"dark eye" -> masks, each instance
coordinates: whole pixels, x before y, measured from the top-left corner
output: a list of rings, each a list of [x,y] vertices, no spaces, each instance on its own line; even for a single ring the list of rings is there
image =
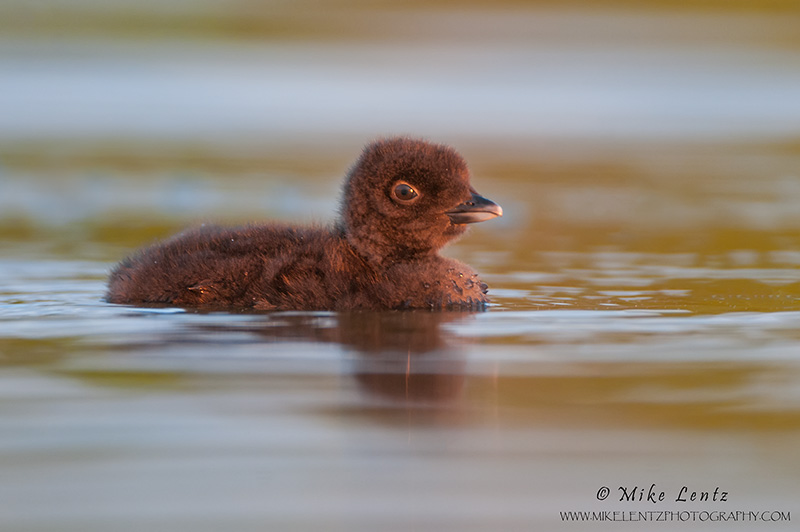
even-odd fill
[[[419,195],[415,188],[404,182],[400,182],[395,184],[394,188],[392,190],[392,197],[402,203],[408,203],[412,202],[419,197]]]

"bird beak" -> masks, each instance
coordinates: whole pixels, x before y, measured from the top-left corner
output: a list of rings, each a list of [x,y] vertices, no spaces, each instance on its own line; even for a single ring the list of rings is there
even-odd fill
[[[471,198],[466,202],[445,213],[453,224],[465,224],[485,221],[495,217],[502,216],[503,212],[501,207],[492,201],[473,192]]]

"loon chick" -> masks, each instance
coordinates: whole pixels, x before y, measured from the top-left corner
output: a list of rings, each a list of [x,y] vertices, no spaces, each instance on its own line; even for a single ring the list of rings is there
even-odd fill
[[[451,147],[403,137],[380,140],[368,145],[345,179],[339,220],[330,227],[302,227],[271,223],[232,228],[204,225],[142,250],[118,264],[110,275],[106,300],[112,303],[139,305],[161,305],[196,308],[273,310],[452,309],[479,310],[485,309],[487,288],[469,266],[439,255],[440,248],[465,232],[468,224],[502,216],[502,207],[483,197],[470,186],[468,168],[462,157]]]

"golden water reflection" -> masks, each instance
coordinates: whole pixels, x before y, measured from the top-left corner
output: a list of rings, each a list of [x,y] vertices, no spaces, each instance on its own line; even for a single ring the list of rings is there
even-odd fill
[[[791,392],[800,370],[792,356],[798,341],[798,313],[775,313],[770,320],[760,313],[706,317],[656,312],[635,314],[622,311],[499,311],[487,314],[411,312],[317,313],[283,313],[227,317],[215,314],[168,314],[158,317],[163,327],[144,336],[132,331],[119,335],[107,330],[108,340],[88,346],[62,339],[3,342],[4,367],[34,367],[103,387],[164,390],[249,390],[252,394],[284,392],[288,383],[324,393],[313,409],[324,415],[359,422],[409,426],[522,427],[619,430],[788,431],[800,429],[800,409]],[[355,396],[328,388],[338,380],[359,393]],[[139,317],[139,326],[146,331],[153,316],[149,311]]]

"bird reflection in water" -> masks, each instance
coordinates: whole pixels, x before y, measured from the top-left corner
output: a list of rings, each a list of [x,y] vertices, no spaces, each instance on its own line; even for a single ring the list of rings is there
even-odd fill
[[[466,361],[459,346],[463,346],[463,339],[455,339],[442,330],[443,325],[475,318],[467,313],[436,313],[420,311],[414,312],[353,313],[340,315],[338,333],[342,344],[353,348],[358,355],[353,373],[363,390],[377,397],[409,403],[431,404],[454,401],[461,396],[464,386]]]
[[[254,333],[271,344],[292,341],[338,344],[353,354],[351,372],[361,389],[375,399],[423,406],[456,401],[463,394],[466,362],[462,349],[467,341],[447,332],[445,325],[475,319],[472,312],[391,311],[359,311],[336,313],[282,313],[266,314],[263,320],[248,323],[243,329],[241,325],[235,327],[236,333],[247,332]],[[201,327],[205,333],[233,332],[230,327],[206,324]]]

